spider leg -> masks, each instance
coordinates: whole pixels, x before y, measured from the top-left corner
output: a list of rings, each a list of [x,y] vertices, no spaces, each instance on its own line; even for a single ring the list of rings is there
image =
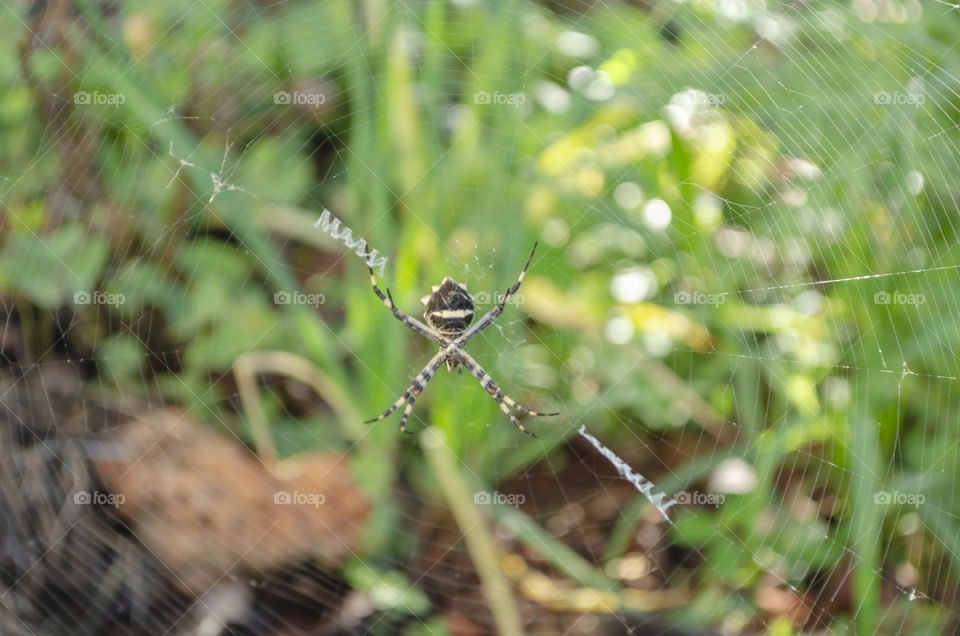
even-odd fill
[[[414,385],[411,385],[397,401],[396,401],[385,411],[378,416],[363,422],[368,424],[376,422],[381,420],[388,416],[410,399],[413,394],[414,389]]]
[[[405,425],[408,418],[413,409],[413,406],[418,393],[410,397],[410,398],[404,410],[401,420],[400,425],[400,429],[402,433],[413,434],[412,432],[406,430]]]
[[[411,408],[412,410],[412,404],[415,399],[422,391],[426,385],[443,363],[445,358],[449,353],[447,349],[443,349],[431,359],[421,372],[415,377],[411,384],[400,398],[384,412],[375,418],[365,421],[365,423],[372,423],[383,419],[388,416],[402,405],[409,400],[407,412],[405,410],[405,416]],[[402,425],[406,419],[404,416]]]
[[[527,430],[516,418],[510,411],[504,402],[500,400],[496,400],[500,409],[506,414],[511,421],[520,431],[529,435],[535,438],[537,437],[535,433]]]
[[[461,362],[496,401],[503,412],[507,414],[513,424],[523,432],[535,437],[534,433],[526,430],[508,409],[508,404],[523,413],[535,416],[552,416],[560,413],[539,413],[522,406],[504,393],[488,373],[468,354],[464,351],[460,351]]]
[[[535,242],[531,252],[523,268],[520,273],[516,282],[511,288],[509,288],[503,298],[498,305],[502,309],[513,295],[514,295],[521,285],[523,281],[539,242]]]
[[[539,417],[557,416],[561,412],[556,412],[546,413],[534,411],[518,403],[513,399],[502,391],[498,386],[479,364],[474,358],[462,350],[459,355],[463,358],[462,362],[471,372],[478,381],[493,395],[495,399],[499,397],[509,406],[517,410],[525,415]],[[477,373],[473,372],[475,368],[479,371]],[[487,385],[492,385],[492,391]]]
[[[554,412],[546,413],[533,411],[519,404],[507,395],[499,391],[502,398],[507,404],[525,415],[537,417],[547,417],[560,415],[560,412]]]
[[[433,330],[415,318],[410,316],[399,310],[396,306],[388,288],[386,296],[378,287],[372,267],[370,273],[372,287],[374,292],[380,299],[392,312],[394,316],[412,330],[442,345],[443,343],[442,338]]]
[[[498,304],[489,311],[476,323],[455,341],[461,347],[471,338],[491,324],[503,311],[505,306],[512,296],[517,292],[523,281],[527,270],[530,265],[538,244],[536,241],[532,250],[514,285],[508,289]]]

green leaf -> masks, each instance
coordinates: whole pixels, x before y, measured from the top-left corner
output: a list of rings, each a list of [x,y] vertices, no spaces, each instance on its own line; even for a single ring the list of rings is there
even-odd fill
[[[344,61],[344,51],[356,43],[347,41],[345,35],[352,31],[351,27],[330,3],[309,3],[305,4],[290,5],[281,19],[274,23],[276,30],[274,37],[282,46],[283,61],[292,71],[295,77],[308,77],[330,70],[333,65]],[[317,25],[324,25],[321,34],[317,30]]]
[[[97,352],[96,357],[103,376],[108,379],[118,383],[123,378],[131,377],[135,375],[139,378],[139,372],[145,360],[145,352],[143,347],[136,338],[126,335],[112,336]]]
[[[79,225],[63,226],[49,235],[40,236],[31,232],[12,234],[0,257],[0,285],[21,293],[43,309],[53,309],[64,302],[73,299],[73,295],[84,292],[91,293],[107,261],[108,249],[106,241],[97,237],[88,236]]]
[[[285,138],[265,137],[254,143],[242,157],[238,176],[233,182],[242,184],[247,192],[267,200],[284,203],[297,203],[307,191],[313,181],[313,169],[309,158],[302,153],[303,141],[291,135]]]
[[[130,261],[123,266],[120,271],[108,280],[104,286],[111,292],[125,295],[126,302],[121,306],[121,310],[125,315],[132,316],[140,315],[148,304],[161,307],[169,318],[175,315],[184,302],[184,294],[181,286],[170,280],[160,268],[148,261]]]
[[[374,608],[383,611],[394,611],[414,615],[424,615],[430,607],[429,599],[423,591],[411,584],[404,574],[398,571],[380,572],[372,569],[369,565],[357,562],[352,562],[346,566],[344,573],[345,577],[352,587],[366,591]]]

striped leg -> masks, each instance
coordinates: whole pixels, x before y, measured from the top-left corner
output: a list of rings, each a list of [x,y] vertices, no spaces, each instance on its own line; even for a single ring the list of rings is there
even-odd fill
[[[533,411],[517,403],[511,398],[498,389],[499,394],[506,403],[525,415],[537,417],[545,417],[556,416],[560,414],[560,412],[545,413]]]
[[[463,363],[488,391],[495,399],[500,398],[511,407],[528,416],[543,417],[560,415],[560,412],[544,413],[534,411],[521,405],[504,393],[473,357],[464,351],[460,351],[460,355]],[[493,390],[488,387],[488,384],[492,386]]]
[[[499,407],[508,417],[511,421],[520,431],[525,433],[535,438],[537,437],[534,433],[525,429],[525,428],[516,418],[510,411],[504,402],[500,400],[495,398]]]
[[[403,412],[400,424],[400,432],[405,433],[412,434],[412,432],[407,431],[405,427],[406,422],[411,412],[412,412],[414,403],[416,398],[419,394],[419,390],[413,395],[411,396]]]
[[[508,405],[527,415],[538,416],[551,416],[556,415],[560,413],[538,413],[520,405],[501,390],[489,374],[468,354],[464,351],[460,351],[461,362],[496,401],[503,412],[507,414],[513,424],[522,431],[536,437],[533,433],[526,430],[508,409]]]
[[[408,410],[412,408],[412,403],[443,363],[444,359],[448,352],[444,349],[434,356],[423,369],[414,379],[411,384],[401,397],[389,408],[377,417],[366,421],[365,423],[372,423],[383,419],[409,400]]]
[[[431,329],[418,320],[404,313],[397,308],[392,299],[388,288],[386,297],[383,293],[377,286],[376,279],[372,268],[370,268],[370,275],[372,287],[374,292],[380,299],[392,312],[394,316],[412,330],[444,346],[440,336]]]
[[[523,281],[527,270],[530,265],[538,244],[536,241],[532,250],[515,284],[507,290],[500,302],[489,311],[462,336],[455,341],[462,346],[475,335],[488,326],[503,312],[505,306],[511,297],[517,292]]]

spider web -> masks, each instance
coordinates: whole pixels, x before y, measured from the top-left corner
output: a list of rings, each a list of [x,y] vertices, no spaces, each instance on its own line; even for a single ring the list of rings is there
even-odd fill
[[[80,2],[76,17],[19,5],[4,7],[4,26],[29,40],[31,74],[10,100],[9,160],[4,160],[3,340],[2,625],[6,633],[485,633],[504,628],[478,554],[491,555],[524,630],[548,633],[770,632],[777,629],[945,632],[956,623],[957,535],[957,255],[958,60],[956,4],[862,0],[848,4],[660,2],[647,7],[461,3],[355,9],[341,2],[159,7],[139,2],[101,13]],[[386,409],[435,352],[435,346],[403,328],[373,296],[360,258],[312,225],[326,207],[388,260],[381,282],[405,312],[420,316],[418,298],[445,275],[466,283],[484,313],[514,281],[535,239],[541,243],[523,286],[500,318],[466,346],[506,393],[531,408],[563,415],[523,421],[539,438],[520,435],[471,376],[437,374],[417,402],[404,438],[396,430],[399,413],[367,429],[357,423]],[[676,502],[666,523],[599,452],[575,434],[583,427]],[[327,501],[290,510],[243,494],[298,485]],[[496,551],[484,554],[464,516],[480,523]],[[359,20],[366,44],[337,30]],[[166,68],[194,67],[190,88]],[[250,357],[277,350],[300,354],[301,359]],[[450,480],[441,479],[446,453],[455,459]],[[334,454],[350,469],[323,464]]]

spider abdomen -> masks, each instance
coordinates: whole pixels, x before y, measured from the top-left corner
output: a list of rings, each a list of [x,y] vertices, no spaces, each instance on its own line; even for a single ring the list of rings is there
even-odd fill
[[[474,317],[474,308],[473,299],[467,291],[466,286],[453,281],[450,277],[445,277],[440,285],[433,286],[431,294],[423,297],[421,301],[425,306],[424,317],[428,325],[442,332],[449,333],[462,332],[470,325]]]

